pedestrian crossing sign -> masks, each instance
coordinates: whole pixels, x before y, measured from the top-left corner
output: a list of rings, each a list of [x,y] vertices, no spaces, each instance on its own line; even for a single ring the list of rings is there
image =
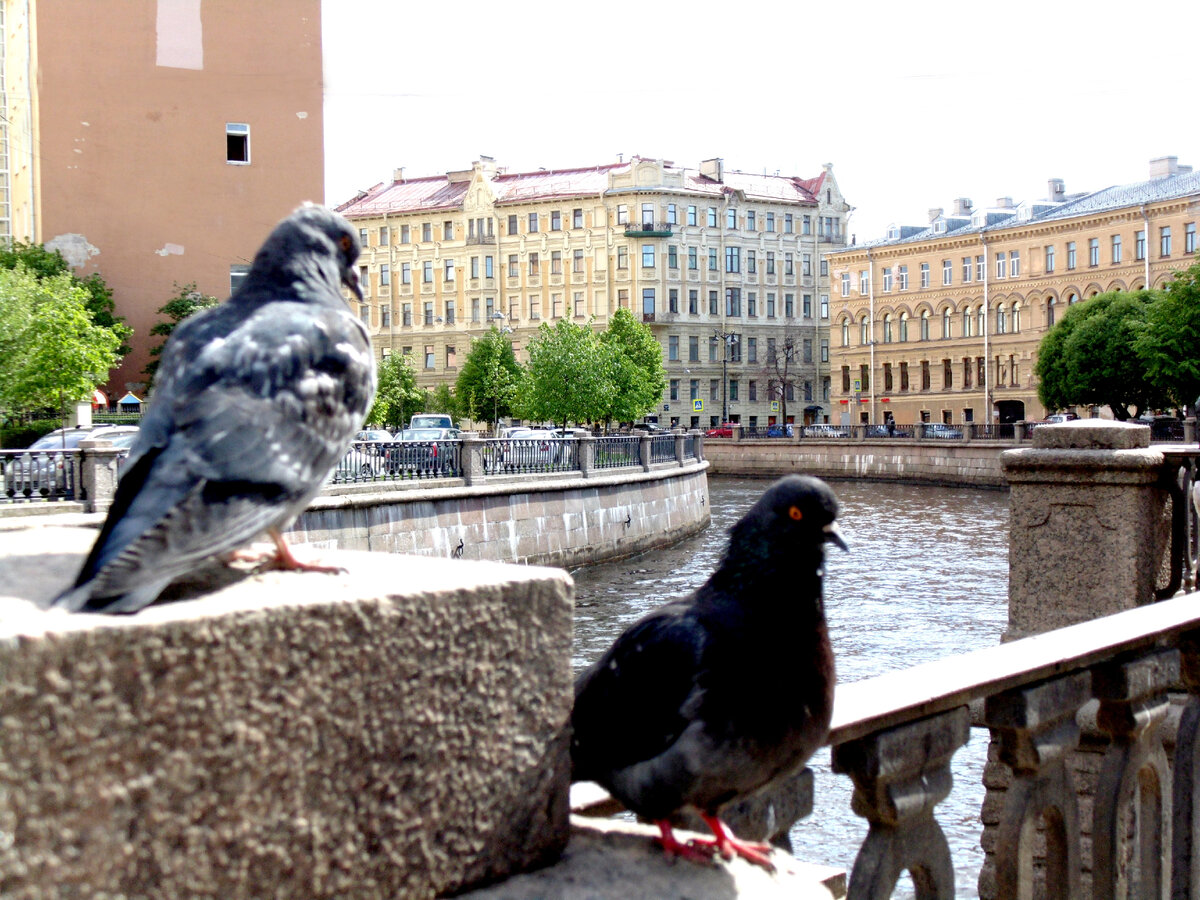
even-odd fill
[[[701,399],[695,399],[692,401],[693,405],[693,412],[700,413],[704,412],[704,401]]]

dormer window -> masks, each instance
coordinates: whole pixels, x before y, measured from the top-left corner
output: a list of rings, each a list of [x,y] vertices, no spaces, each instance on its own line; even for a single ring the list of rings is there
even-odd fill
[[[933,230],[935,234],[944,234],[947,230],[947,223],[943,218],[938,220],[933,223]]]
[[[890,225],[887,234],[887,239],[890,240],[898,239],[900,236],[900,228],[896,225]]]

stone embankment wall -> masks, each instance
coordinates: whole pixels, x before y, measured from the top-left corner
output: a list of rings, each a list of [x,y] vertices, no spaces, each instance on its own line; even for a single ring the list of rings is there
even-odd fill
[[[708,439],[705,443],[705,455],[712,475],[775,477],[791,473],[802,473],[830,479],[868,479],[983,488],[1002,490],[1007,488],[999,457],[1011,444],[975,442],[961,444],[899,441],[895,440],[863,441],[840,440],[795,442],[781,439],[742,440],[738,441]]]
[[[407,488],[391,485],[382,490],[372,485],[348,486],[337,493],[318,497],[287,534],[290,542],[324,548],[362,550],[568,567],[624,557],[677,541],[704,528],[709,520],[706,462],[700,461],[677,466],[607,476],[531,475],[509,483],[424,485]]]

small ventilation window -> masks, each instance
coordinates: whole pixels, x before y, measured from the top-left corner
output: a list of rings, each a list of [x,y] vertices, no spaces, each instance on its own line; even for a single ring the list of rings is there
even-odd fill
[[[249,165],[250,161],[250,128],[248,124],[234,123],[227,123],[226,127],[227,147],[227,162],[231,164]]]

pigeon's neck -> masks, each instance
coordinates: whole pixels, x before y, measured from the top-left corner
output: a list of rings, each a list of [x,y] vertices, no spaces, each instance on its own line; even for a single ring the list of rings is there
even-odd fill
[[[278,301],[282,290],[304,303],[333,297],[344,304],[337,278],[326,271],[318,258],[311,254],[294,254],[286,257],[274,257],[256,260],[243,284],[235,296],[238,302],[254,305]]]
[[[729,553],[711,578],[711,583],[719,595],[727,596],[735,594],[748,609],[761,608],[776,616],[784,609],[789,616],[814,621],[824,621],[824,612],[822,599],[824,563],[824,551],[819,548],[815,551],[782,554],[778,552],[757,554],[743,550]],[[804,598],[810,602],[794,603],[792,598]]]

